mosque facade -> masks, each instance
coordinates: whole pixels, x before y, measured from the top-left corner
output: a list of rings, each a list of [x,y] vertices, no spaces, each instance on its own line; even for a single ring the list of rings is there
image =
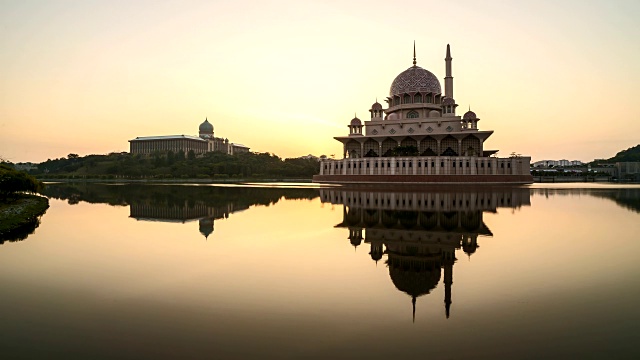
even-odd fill
[[[320,173],[314,177],[314,182],[344,183],[530,183],[534,181],[530,173],[530,156],[514,156],[507,158],[494,157],[498,150],[487,150],[484,146],[485,141],[494,133],[490,130],[480,130],[479,125],[480,118],[470,109],[462,116],[457,115],[458,104],[454,98],[451,49],[447,44],[445,61],[446,73],[443,92],[437,77],[429,71],[417,66],[414,44],[413,66],[399,74],[391,84],[389,96],[385,100],[387,108],[376,101],[370,108],[370,120],[362,121],[356,117],[348,125],[349,135],[334,137],[343,144],[343,156],[341,160],[328,159],[320,161]]]
[[[214,126],[206,119],[199,127],[199,136],[183,135],[170,135],[160,136],[138,137],[129,141],[130,145],[130,153],[135,154],[150,154],[158,152],[166,152],[171,151],[175,152],[182,151],[186,153],[193,151],[198,154],[215,151],[222,152],[230,155],[249,152],[250,148],[240,144],[229,142],[229,138],[214,137]]]

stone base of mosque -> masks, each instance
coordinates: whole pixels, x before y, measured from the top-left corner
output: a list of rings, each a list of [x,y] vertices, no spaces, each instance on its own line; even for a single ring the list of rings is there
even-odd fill
[[[355,184],[425,184],[490,184],[528,184],[533,183],[533,177],[530,175],[313,175],[313,182],[322,183]]]

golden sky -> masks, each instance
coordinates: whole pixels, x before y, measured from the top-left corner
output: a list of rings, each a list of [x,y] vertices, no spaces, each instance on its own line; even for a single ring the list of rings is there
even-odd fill
[[[395,76],[411,65],[413,40],[417,45],[418,65],[432,71],[443,82],[446,43],[452,44],[454,93],[460,115],[470,106],[480,118],[479,128],[496,132],[484,146],[504,156],[514,152],[532,156],[534,160],[550,159],[589,160],[613,156],[618,151],[640,143],[640,122],[635,118],[640,90],[639,1],[412,1],[242,1],[0,1],[0,156],[14,162],[29,161],[39,162],[76,153],[81,155],[128,151],[128,141],[136,136],[197,134],[198,126],[207,116],[217,135],[248,146],[254,151],[274,153],[282,157],[341,154],[341,144],[332,137],[348,134],[346,126],[356,112],[361,119],[368,119],[371,103],[384,99]]]

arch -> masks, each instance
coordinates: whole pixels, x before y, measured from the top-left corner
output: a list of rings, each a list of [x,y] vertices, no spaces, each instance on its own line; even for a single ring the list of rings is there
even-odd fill
[[[407,113],[407,118],[411,119],[412,118],[417,118],[419,117],[419,113],[417,111],[413,110],[412,110]]]
[[[382,156],[394,156],[390,153],[398,146],[397,141],[388,138],[383,141],[382,146]]]
[[[393,101],[393,105],[396,106],[400,104],[400,97],[398,96],[394,96]]]
[[[431,103],[433,102],[433,98],[432,94],[428,94],[426,97],[426,101],[427,103]]]
[[[372,139],[368,139],[364,144],[364,157],[379,157],[379,143],[376,141]]]
[[[458,148],[458,141],[453,137],[449,135],[448,136],[444,138],[441,142],[441,149],[444,149],[441,153],[442,156],[458,156],[457,150]]]
[[[412,146],[418,149],[417,142],[416,140],[410,137],[405,137],[401,142],[400,146],[405,147]]]
[[[414,101],[412,102],[417,103],[422,103],[423,99],[423,97],[421,93],[416,93],[414,96]]]
[[[439,214],[441,227],[448,231],[452,231],[458,228],[458,212],[452,211],[448,212],[443,212]]]
[[[360,157],[360,145],[357,141],[353,140],[351,140],[347,142],[346,147],[347,153],[349,158],[356,158]]]
[[[404,94],[402,103],[405,104],[407,104],[412,103],[411,98],[412,97],[408,94]]]
[[[427,137],[423,139],[420,143],[419,151],[422,156],[435,156],[437,155],[436,150],[437,152],[437,140],[432,137],[428,136]]]
[[[462,139],[462,148],[465,156],[480,156],[482,149],[481,141],[476,136],[470,135]]]

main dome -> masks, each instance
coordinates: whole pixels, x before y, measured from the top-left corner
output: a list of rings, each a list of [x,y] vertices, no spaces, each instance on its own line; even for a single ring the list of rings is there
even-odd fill
[[[441,89],[440,84],[436,76],[429,71],[418,66],[414,65],[401,73],[394,79],[390,89],[390,96],[401,95],[405,93],[410,93],[415,92],[441,94]]]
[[[202,132],[213,132],[214,130],[214,128],[212,124],[208,122],[207,118],[199,127],[199,131]]]

